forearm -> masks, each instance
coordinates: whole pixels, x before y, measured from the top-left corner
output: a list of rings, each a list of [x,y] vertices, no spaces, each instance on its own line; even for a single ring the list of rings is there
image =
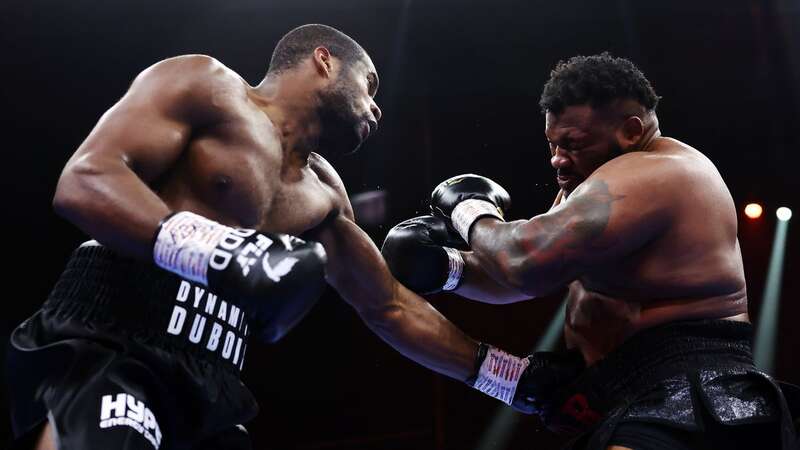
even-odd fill
[[[518,244],[514,238],[514,222],[507,223],[492,217],[485,217],[476,221],[472,226],[470,232],[470,244],[475,262],[493,279],[501,285],[511,289],[521,286],[520,280],[514,279],[517,275],[515,268],[519,267],[524,262],[522,253],[517,248]]]
[[[488,274],[486,270],[482,267],[478,257],[474,252],[461,252],[465,264],[462,279],[458,287],[454,292],[459,295],[466,298],[486,303],[499,304],[506,304],[526,300],[533,298],[532,296],[521,292],[507,285],[502,284]]]
[[[423,299],[398,283],[391,274],[378,250],[366,234],[347,218],[339,217],[317,235],[328,253],[327,276],[329,282],[347,302],[351,304],[370,328],[385,341],[405,356],[430,369],[459,380],[465,380],[473,374],[477,348],[477,343],[466,335]]]
[[[382,310],[360,315],[368,327],[386,342],[406,357],[432,370],[460,381],[464,381],[474,374],[476,355],[478,343],[466,335],[423,299],[395,281],[395,293],[391,302],[387,302]]]
[[[119,253],[142,260],[151,260],[154,234],[159,223],[169,212],[168,206],[122,161],[95,161],[86,158],[70,161],[61,176],[53,202],[55,211],[93,238]]]

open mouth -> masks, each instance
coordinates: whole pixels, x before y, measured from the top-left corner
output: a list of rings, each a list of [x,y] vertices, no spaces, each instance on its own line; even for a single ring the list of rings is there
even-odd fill
[[[575,176],[567,175],[557,175],[556,179],[558,184],[560,188],[565,189],[570,187],[570,186],[575,184],[576,180],[577,180]]]

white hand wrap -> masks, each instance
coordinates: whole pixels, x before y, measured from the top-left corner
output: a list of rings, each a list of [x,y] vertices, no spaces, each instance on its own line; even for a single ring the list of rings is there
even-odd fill
[[[195,281],[207,285],[207,272],[209,260],[213,252],[225,234],[233,229],[196,214],[184,211],[172,216],[161,224],[153,250],[153,255],[156,265],[189,280]]]
[[[468,199],[457,204],[454,209],[451,216],[451,220],[453,227],[461,236],[465,242],[469,243],[469,232],[473,223],[480,218],[488,216],[493,216],[503,221],[503,218],[497,207],[492,203],[484,200],[474,199]]]
[[[476,380],[472,387],[509,405],[513,402],[514,396],[518,382],[522,374],[530,362],[527,358],[521,358],[514,356],[494,347],[489,347],[486,357],[481,366]]]
[[[443,247],[448,256],[449,264],[448,280],[441,289],[445,291],[450,291],[456,289],[458,286],[462,276],[464,267],[464,261],[459,251],[455,249],[447,247]]]

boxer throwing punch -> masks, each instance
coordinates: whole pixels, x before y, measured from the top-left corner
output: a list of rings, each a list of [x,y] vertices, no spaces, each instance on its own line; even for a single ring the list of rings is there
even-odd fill
[[[419,363],[470,384],[509,403],[563,376],[529,360],[487,358],[479,344],[462,333],[420,297],[400,285],[391,275],[377,248],[354,223],[352,209],[338,174],[317,151],[336,156],[354,151],[375,130],[382,115],[374,99],[379,84],[376,70],[365,50],[345,34],[324,25],[305,25],[289,32],[276,44],[265,79],[254,88],[213,58],[193,54],[161,61],[140,74],[120,101],[107,111],[64,168],[53,203],[57,212],[95,239],[77,249],[43,307],[14,331],[9,359],[13,426],[17,447],[44,449],[241,449],[251,447],[242,425],[257,413],[257,403],[240,378],[250,334],[269,343],[278,340],[304,316],[328,281],[382,338]],[[496,372],[500,362],[516,362]]]
[[[321,244],[296,237],[317,226],[341,206],[341,187],[333,169],[317,152],[338,155],[354,151],[376,129],[381,113],[373,98],[378,88],[378,75],[367,53],[351,38],[325,25],[307,25],[291,31],[277,43],[265,79],[255,88],[215,59],[197,54],[163,60],[138,75],[127,92],[101,119],[65,166],[54,199],[55,210],[95,240],[77,249],[43,307],[13,332],[10,375],[13,427],[21,447],[72,449],[193,448],[250,448],[240,424],[252,418],[258,409],[254,398],[239,378],[250,335],[267,342],[277,341],[304,316],[325,287],[325,253]]]
[[[750,346],[752,328],[748,320],[746,287],[738,242],[735,205],[722,178],[710,160],[689,145],[660,134],[656,108],[659,99],[645,76],[629,61],[603,54],[587,57],[575,57],[556,65],[539,101],[545,116],[545,132],[560,191],[553,209],[532,219],[506,222],[503,217],[510,204],[510,195],[494,181],[473,174],[454,177],[437,186],[431,197],[432,216],[408,220],[388,233],[383,252],[397,278],[419,292],[447,290],[484,302],[504,303],[542,296],[569,285],[568,303],[564,330],[567,346],[587,363],[587,369],[559,389],[548,409],[531,402],[529,411],[539,412],[552,427],[588,430],[575,444],[575,448],[692,449],[733,448],[793,448],[797,445],[788,407],[777,383],[754,367]]]

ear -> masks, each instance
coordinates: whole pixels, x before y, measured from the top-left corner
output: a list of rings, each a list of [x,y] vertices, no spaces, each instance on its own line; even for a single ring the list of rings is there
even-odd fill
[[[621,148],[626,152],[636,147],[639,143],[644,135],[645,129],[643,121],[638,116],[629,116],[623,120],[621,124],[616,131],[616,137]]]
[[[332,57],[328,49],[324,47],[318,47],[314,49],[313,55],[313,59],[314,65],[319,73],[326,78],[330,78],[332,74],[333,70],[333,66]]]

